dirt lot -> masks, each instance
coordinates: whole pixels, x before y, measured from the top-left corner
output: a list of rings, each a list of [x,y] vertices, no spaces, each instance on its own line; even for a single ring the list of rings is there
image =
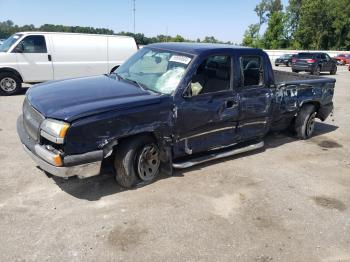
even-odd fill
[[[162,177],[153,184],[133,190],[125,191],[118,187],[110,173],[84,180],[74,179],[65,180],[49,177],[39,170],[23,150],[16,133],[15,121],[20,112],[24,95],[12,97],[0,97],[1,124],[0,131],[0,261],[216,261],[350,261],[350,85],[350,74],[345,67],[340,67],[336,76],[335,117],[317,125],[315,137],[307,141],[299,141],[287,134],[272,134],[267,137],[265,149],[260,151],[214,162],[178,172],[172,177]]]

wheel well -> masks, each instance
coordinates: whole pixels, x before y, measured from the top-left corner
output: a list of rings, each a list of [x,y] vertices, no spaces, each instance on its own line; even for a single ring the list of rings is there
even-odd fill
[[[23,78],[21,76],[19,72],[12,68],[8,68],[4,67],[6,68],[1,68],[0,71],[0,73],[5,73],[3,72],[10,73],[11,73],[17,76],[21,81],[22,82],[23,82]]]
[[[159,142],[159,138],[158,140],[157,137],[153,132],[145,132],[141,133],[128,136],[118,139],[118,145],[117,143],[114,147],[114,150],[119,145],[123,143],[124,143],[129,140],[134,139],[137,137],[145,136],[150,137],[157,143]]]
[[[302,107],[306,105],[314,105],[317,113],[320,107],[320,103],[315,101],[309,101],[304,103],[303,102]]]

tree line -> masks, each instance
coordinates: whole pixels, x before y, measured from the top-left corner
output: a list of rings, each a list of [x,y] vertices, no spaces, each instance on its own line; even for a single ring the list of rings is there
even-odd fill
[[[280,0],[261,0],[254,10],[257,15],[257,23],[249,25],[244,35],[243,41],[243,45],[268,49],[285,49],[346,50],[350,50],[350,0],[289,0],[288,5],[284,8]],[[263,27],[267,27],[263,34],[261,32]]]
[[[207,36],[202,39],[190,40],[192,39],[186,39],[180,35],[173,36],[165,35],[161,34],[154,37],[148,37],[141,33],[136,33],[126,32],[122,31],[117,33],[112,30],[104,28],[85,27],[77,26],[66,26],[62,25],[46,24],[36,27],[32,24],[20,26],[16,25],[13,21],[9,20],[0,22],[0,39],[9,37],[11,35],[17,32],[32,31],[59,32],[83,33],[96,34],[119,35],[131,36],[135,38],[136,43],[140,45],[145,45],[153,43],[162,42],[191,42],[214,43],[220,43],[233,44],[230,42],[224,42],[219,40],[212,36]]]

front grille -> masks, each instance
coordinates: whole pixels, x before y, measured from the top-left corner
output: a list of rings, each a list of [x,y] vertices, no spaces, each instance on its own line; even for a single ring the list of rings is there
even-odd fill
[[[27,99],[25,99],[23,106],[23,121],[24,127],[26,130],[29,136],[36,141],[39,141],[39,132],[40,126],[44,118],[41,114],[30,105]]]

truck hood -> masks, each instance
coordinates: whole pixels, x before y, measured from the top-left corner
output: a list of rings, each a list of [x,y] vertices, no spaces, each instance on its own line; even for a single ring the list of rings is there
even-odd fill
[[[160,102],[160,96],[153,94],[125,81],[116,79],[107,75],[96,76],[48,82],[36,85],[30,88],[27,93],[27,98],[30,104],[43,115],[48,118],[52,118],[71,122],[79,118],[88,116],[113,110],[124,109],[158,103]]]

